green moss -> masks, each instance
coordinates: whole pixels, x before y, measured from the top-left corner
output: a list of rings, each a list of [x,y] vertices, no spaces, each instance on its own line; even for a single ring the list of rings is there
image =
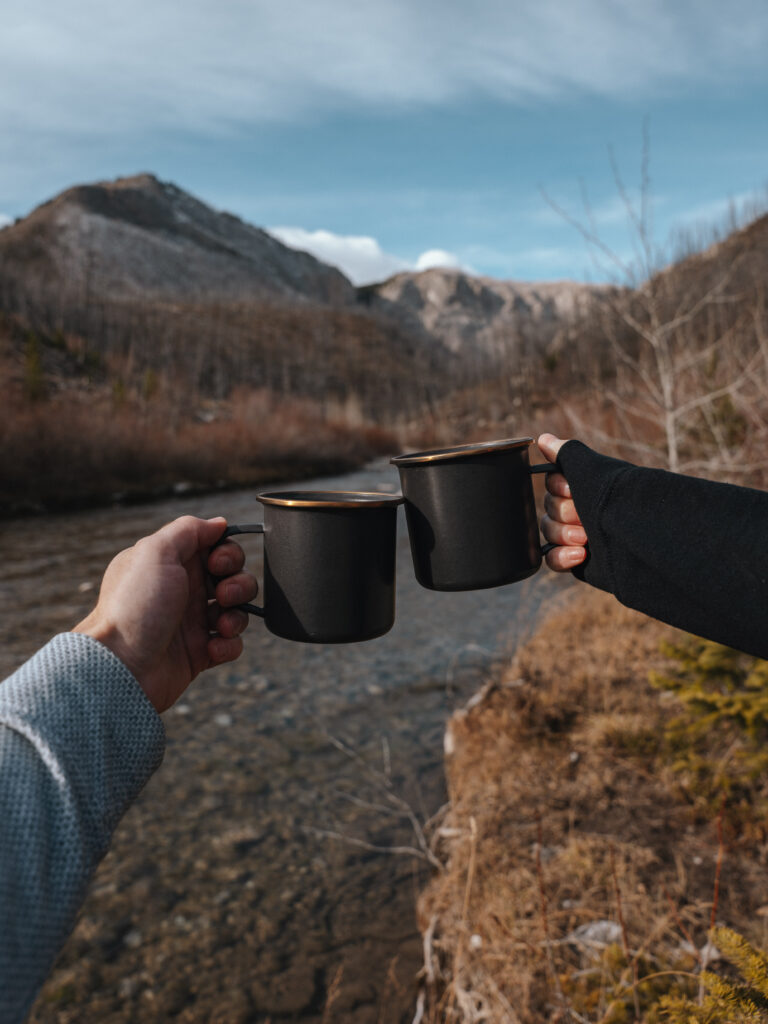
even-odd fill
[[[764,793],[764,780],[768,773],[768,663],[715,643],[691,637],[680,644],[663,646],[673,666],[668,674],[651,673],[651,684],[672,695],[683,705],[682,713],[668,722],[663,731],[662,755],[679,778],[692,803],[706,816],[711,817],[725,797],[731,818],[761,820],[768,811],[768,794]]]

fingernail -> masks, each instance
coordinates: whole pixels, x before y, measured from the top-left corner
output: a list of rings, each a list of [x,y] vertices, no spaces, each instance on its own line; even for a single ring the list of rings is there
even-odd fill
[[[576,549],[572,549],[564,553],[564,558],[567,563],[572,565],[580,563],[583,559],[583,549],[580,548]]]
[[[217,563],[218,570],[221,575],[225,575],[231,573],[233,570],[233,563],[229,557],[223,557],[218,560]]]
[[[565,531],[566,538],[570,543],[578,545],[585,543],[585,536],[584,531],[580,528],[573,528]]]

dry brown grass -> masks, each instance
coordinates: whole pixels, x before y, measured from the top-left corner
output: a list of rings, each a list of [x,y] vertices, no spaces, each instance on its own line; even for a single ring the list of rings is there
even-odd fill
[[[39,509],[56,510],[80,507],[110,500],[139,500],[171,492],[178,484],[198,490],[255,485],[348,470],[379,454],[397,451],[397,441],[389,432],[369,425],[328,420],[310,401],[278,399],[265,390],[236,395],[233,401],[217,406],[212,422],[170,414],[160,395],[148,403],[116,403],[109,397],[92,392],[72,390],[32,403],[10,399],[0,407],[0,515]]]
[[[419,909],[422,931],[429,936],[425,981],[428,1009],[424,1020],[504,1022],[655,1020],[653,1005],[662,991],[695,989],[696,955],[682,945],[691,938],[701,950],[710,922],[719,845],[717,820],[697,821],[672,773],[646,752],[646,741],[660,732],[670,704],[647,683],[649,669],[660,665],[659,639],[673,631],[617,604],[613,598],[584,587],[567,609],[554,616],[520,653],[513,667],[472,709],[455,716],[449,726],[447,770],[451,809],[441,828],[441,848],[448,867],[423,893]],[[768,903],[765,843],[729,835],[715,917],[761,943],[765,939],[754,911]],[[612,941],[603,948],[590,948],[571,937],[578,927],[603,920],[613,923]]]

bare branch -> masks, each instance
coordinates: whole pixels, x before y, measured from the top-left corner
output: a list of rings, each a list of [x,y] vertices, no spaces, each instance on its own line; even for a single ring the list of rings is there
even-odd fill
[[[323,838],[331,838],[368,851],[373,852],[412,856],[432,863],[424,852],[414,847],[406,846],[381,846],[349,836],[337,831],[322,829],[311,826],[304,826],[301,831]]]

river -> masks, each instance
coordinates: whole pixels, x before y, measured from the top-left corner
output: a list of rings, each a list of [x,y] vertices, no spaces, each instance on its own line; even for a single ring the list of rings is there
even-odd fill
[[[570,581],[544,570],[522,584],[490,591],[444,594],[425,591],[414,581],[403,513],[399,511],[397,621],[389,635],[367,643],[340,646],[291,644],[268,633],[259,619],[250,623],[241,660],[200,678],[164,717],[168,742],[164,763],[118,827],[111,851],[99,868],[83,913],[33,1011],[31,1021],[88,1024],[215,1021],[224,1024],[292,1020],[313,1024],[334,1019],[363,1024],[410,1021],[421,952],[415,917],[416,896],[430,868],[418,857],[366,848],[413,846],[416,840],[405,805],[423,822],[444,803],[442,735],[446,718],[476,690],[488,673],[499,669],[538,620],[542,607],[563,593]],[[1,529],[0,679],[54,633],[68,629],[91,608],[101,574],[113,553],[180,514],[226,515],[230,522],[258,521],[262,510],[250,492],[238,492],[5,523]],[[283,485],[279,488],[397,490],[397,473],[382,461],[349,476]],[[251,570],[261,573],[259,538],[245,538]]]

